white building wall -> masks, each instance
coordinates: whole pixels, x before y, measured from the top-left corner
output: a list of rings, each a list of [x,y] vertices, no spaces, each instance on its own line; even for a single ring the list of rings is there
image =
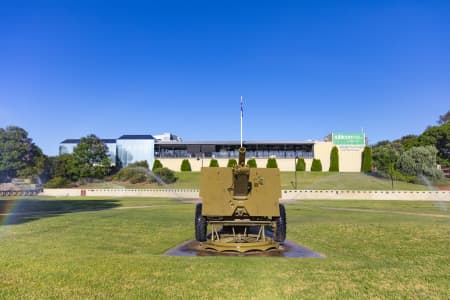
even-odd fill
[[[125,167],[132,163],[146,160],[148,163],[150,168],[152,167],[154,160],[154,139],[117,139],[117,159],[120,160],[122,167]]]
[[[180,171],[181,166],[182,158],[162,158],[164,159],[159,159],[164,166],[174,171]],[[294,159],[284,159],[277,158],[277,163],[280,171],[295,171]],[[191,164],[192,171],[200,171],[202,166],[202,159],[198,160],[195,158],[189,158],[190,166]],[[267,163],[267,158],[257,158],[256,161],[258,167],[265,168]],[[217,159],[217,160],[220,167],[226,167],[228,163],[228,159],[221,159]],[[312,159],[305,159],[306,166],[306,170],[309,171],[312,163]],[[203,166],[208,167],[210,163],[211,158],[204,158],[203,161]]]

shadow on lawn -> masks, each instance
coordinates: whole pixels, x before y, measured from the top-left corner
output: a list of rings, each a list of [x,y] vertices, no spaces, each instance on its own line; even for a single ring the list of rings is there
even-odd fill
[[[120,206],[119,200],[49,200],[16,199],[7,200],[3,199],[0,199],[0,225],[12,225],[19,224],[36,220],[46,217],[51,217],[69,213],[104,210]]]

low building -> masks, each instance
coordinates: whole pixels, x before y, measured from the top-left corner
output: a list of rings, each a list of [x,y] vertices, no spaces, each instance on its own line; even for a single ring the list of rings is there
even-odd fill
[[[258,167],[266,167],[268,158],[276,158],[278,166],[281,171],[295,171],[296,158],[304,158],[306,165],[306,171],[310,170],[313,159],[320,159],[323,167],[323,171],[328,171],[330,163],[330,154],[333,146],[337,146],[339,150],[339,163],[341,172],[360,172],[361,166],[363,147],[357,147],[349,148],[336,145],[332,142],[312,141],[301,142],[295,141],[247,141],[242,144],[247,149],[246,156],[247,159],[254,158]],[[240,143],[236,141],[232,142],[223,141],[209,142],[155,142],[155,158],[159,159],[164,166],[176,171],[180,170],[182,159],[188,159],[193,171],[198,171],[203,167],[207,167],[212,159],[216,159],[221,167],[226,167],[230,158],[238,159]]]
[[[230,158],[238,159],[240,141],[184,141],[179,137],[169,133],[160,135],[123,135],[116,140],[112,139],[101,140],[106,143],[111,161],[119,163],[121,167],[125,167],[134,162],[146,160],[151,168],[155,159],[159,159],[164,166],[175,171],[179,171],[183,159],[189,159],[193,171],[199,171],[203,167],[207,167],[212,159],[217,159],[220,166],[226,166]],[[258,167],[265,167],[268,158],[276,158],[278,166],[281,171],[294,171],[297,158],[304,158],[306,165],[306,171],[310,170],[313,159],[320,159],[324,171],[328,171],[330,163],[330,156],[331,150],[335,145],[339,150],[339,164],[341,172],[360,172],[363,149],[366,143],[366,139],[364,133],[333,133],[330,139],[326,141],[245,141],[243,144],[247,151],[246,155],[247,159],[254,158]],[[67,139],[60,144],[60,153],[71,153],[80,140],[72,139]]]

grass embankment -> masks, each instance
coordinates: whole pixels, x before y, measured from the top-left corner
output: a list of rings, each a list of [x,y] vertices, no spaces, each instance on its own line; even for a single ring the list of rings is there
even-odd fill
[[[13,205],[21,211],[27,211],[26,206],[50,211],[82,208],[88,211],[47,216],[39,215],[29,219],[16,216],[14,224],[0,227],[0,298],[67,298],[96,299],[125,298],[144,299],[148,298],[171,299],[273,299],[336,298],[395,298],[448,299],[450,295],[448,276],[450,272],[450,219],[376,212],[380,210],[387,210],[448,215],[442,208],[430,202],[338,201],[305,201],[287,205],[288,223],[288,238],[328,256],[324,259],[292,259],[261,257],[168,257],[160,255],[167,250],[193,237],[194,205],[166,199],[98,199],[81,198],[43,199],[24,202],[10,203],[0,200],[2,210]],[[333,207],[367,209],[367,212],[329,210]],[[132,206],[151,206],[138,209]],[[129,209],[109,209],[125,207]]]
[[[361,173],[341,173],[319,172],[297,172],[297,185],[298,189],[326,190],[332,189],[347,190],[392,190],[391,181],[387,179],[379,178]],[[178,179],[174,184],[167,185],[147,184],[132,184],[120,182],[108,182],[85,185],[83,188],[127,188],[131,189],[152,188],[199,189],[200,172],[176,172]],[[428,186],[419,184],[415,184],[399,181],[394,181],[394,190],[430,190]],[[295,181],[295,172],[281,172],[281,179],[282,189],[292,189]],[[446,179],[442,181],[450,184]]]

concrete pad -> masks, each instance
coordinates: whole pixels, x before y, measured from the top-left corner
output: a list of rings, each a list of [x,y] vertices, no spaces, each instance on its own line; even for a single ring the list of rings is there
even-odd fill
[[[206,250],[201,247],[201,243],[194,240],[190,240],[164,253],[164,255],[171,256],[245,256],[268,257],[276,257],[299,258],[325,258],[326,256],[311,250],[292,241],[287,240],[281,245],[279,249],[275,249],[262,252],[263,251],[256,251],[243,253],[235,252],[219,252],[212,250]]]

